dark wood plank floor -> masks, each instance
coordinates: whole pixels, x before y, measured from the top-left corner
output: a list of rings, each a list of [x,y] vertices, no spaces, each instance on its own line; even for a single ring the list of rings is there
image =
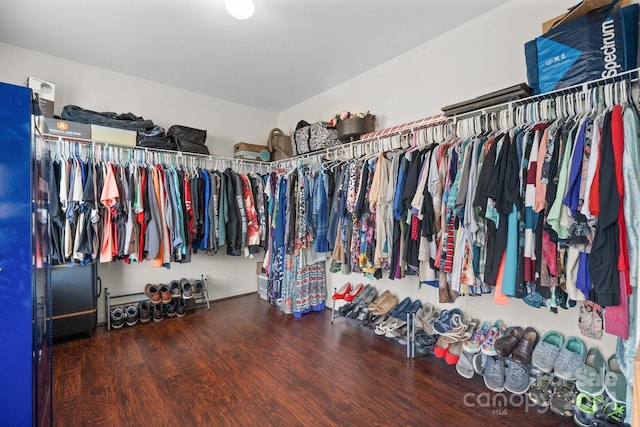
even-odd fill
[[[457,374],[454,367],[431,355],[411,360],[406,359],[404,347],[377,336],[372,331],[344,318],[330,324],[330,311],[306,314],[300,320],[285,315],[253,294],[212,303],[211,310],[201,309],[190,312],[186,316],[109,332],[100,326],[94,337],[54,345],[54,425],[62,427],[85,426],[384,426],[544,426],[573,425],[571,421],[512,400],[518,407],[496,408],[484,403],[491,396],[480,378],[466,380]]]

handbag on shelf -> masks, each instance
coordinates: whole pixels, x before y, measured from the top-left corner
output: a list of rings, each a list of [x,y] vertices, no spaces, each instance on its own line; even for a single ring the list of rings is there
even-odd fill
[[[273,128],[270,133],[267,141],[267,145],[268,149],[271,154],[271,160],[282,160],[291,157],[292,153],[292,149],[291,138],[289,135],[285,135],[281,129],[277,128]]]
[[[207,132],[206,130],[202,130],[180,125],[172,125],[167,131],[167,135],[173,138],[176,143],[178,150],[184,152],[188,152],[202,154],[210,154],[208,148],[205,144]]]
[[[291,139],[292,154],[295,156],[322,150],[342,144],[338,138],[336,129],[329,127],[327,122],[318,122],[310,124],[302,119],[297,125]]]

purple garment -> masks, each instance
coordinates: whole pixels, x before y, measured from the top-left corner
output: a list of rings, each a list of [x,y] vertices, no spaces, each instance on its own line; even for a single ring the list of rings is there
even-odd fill
[[[589,296],[591,289],[592,284],[591,277],[589,271],[588,265],[589,259],[589,254],[580,252],[578,260],[578,268],[576,280],[575,284],[577,289],[580,290],[585,297],[586,300],[589,300]]]
[[[584,145],[585,131],[588,123],[588,119],[586,119],[580,128],[574,149],[574,154],[571,160],[568,190],[562,203],[571,209],[571,216],[575,217],[579,206],[580,198],[580,181],[582,174],[582,164]]]

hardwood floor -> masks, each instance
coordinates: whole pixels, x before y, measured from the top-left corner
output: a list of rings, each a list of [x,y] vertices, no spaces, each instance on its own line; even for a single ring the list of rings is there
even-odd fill
[[[331,311],[309,313],[298,319],[285,315],[253,294],[212,303],[210,312],[202,308],[190,312],[184,317],[107,332],[101,325],[93,338],[58,343],[54,347],[54,425],[62,427],[87,426],[361,426],[541,426],[574,425],[571,420],[527,406],[519,399],[510,399],[517,407],[491,407],[490,400],[494,394],[487,391],[481,378],[466,380],[457,374],[454,367],[431,355],[411,360],[406,358],[404,347],[376,335],[352,321],[340,318],[330,324]]]

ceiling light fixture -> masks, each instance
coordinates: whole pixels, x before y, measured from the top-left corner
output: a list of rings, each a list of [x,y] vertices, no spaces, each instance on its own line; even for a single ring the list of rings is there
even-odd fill
[[[255,10],[255,5],[253,0],[225,0],[225,6],[229,14],[233,17],[240,20],[245,20],[249,18],[254,14]]]

